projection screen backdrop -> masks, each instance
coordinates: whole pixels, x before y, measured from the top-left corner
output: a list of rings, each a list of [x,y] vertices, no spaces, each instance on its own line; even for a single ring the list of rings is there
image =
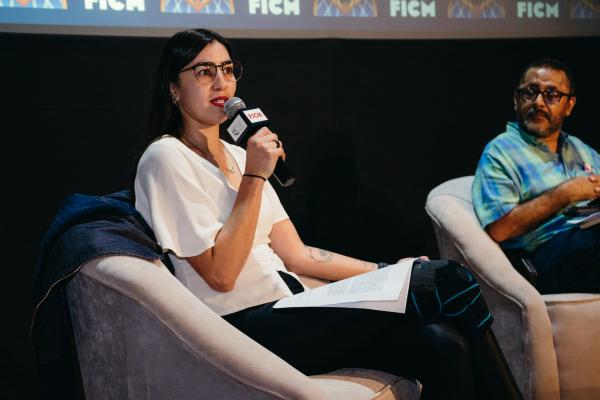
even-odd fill
[[[600,0],[332,0],[0,0],[0,31],[11,32],[153,36],[167,36],[182,28],[203,27],[216,30],[230,37],[264,38],[268,37],[295,38],[329,37],[346,38],[484,38],[590,36],[600,35]]]

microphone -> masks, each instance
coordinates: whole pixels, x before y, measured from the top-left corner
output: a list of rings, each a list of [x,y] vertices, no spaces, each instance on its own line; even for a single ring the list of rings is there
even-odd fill
[[[227,129],[227,131],[236,144],[245,148],[248,138],[255,133],[261,128],[270,125],[270,121],[259,108],[248,109],[243,101],[237,97],[232,97],[227,100],[224,105],[224,112],[228,119],[232,121]],[[280,157],[276,163],[273,175],[281,186],[286,187],[290,186],[295,182],[295,178],[284,161]]]

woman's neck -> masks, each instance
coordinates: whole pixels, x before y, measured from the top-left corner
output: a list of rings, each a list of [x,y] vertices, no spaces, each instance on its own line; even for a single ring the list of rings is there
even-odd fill
[[[208,128],[186,129],[182,135],[182,139],[201,151],[211,154],[221,149],[222,145],[219,138],[219,127],[217,126]]]

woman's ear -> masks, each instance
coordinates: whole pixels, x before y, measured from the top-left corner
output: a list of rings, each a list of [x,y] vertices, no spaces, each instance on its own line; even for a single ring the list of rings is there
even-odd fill
[[[178,92],[177,87],[172,81],[169,85],[169,90],[172,104],[176,106],[179,105],[180,99]]]
[[[172,96],[177,95],[177,89],[176,85],[172,82],[170,82],[169,85],[169,91],[171,95]]]

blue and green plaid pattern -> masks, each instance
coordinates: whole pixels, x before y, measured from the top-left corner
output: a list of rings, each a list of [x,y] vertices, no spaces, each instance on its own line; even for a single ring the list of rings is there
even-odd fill
[[[573,177],[590,174],[586,170],[587,164],[595,174],[600,173],[600,154],[577,138],[561,131],[558,153],[552,153],[545,144],[520,129],[518,123],[508,122],[505,132],[493,139],[485,148],[479,162],[472,188],[473,206],[483,228],[505,215],[516,206],[534,198]],[[503,242],[502,248],[518,248],[531,251],[564,230],[570,229],[574,226],[566,223],[567,219],[562,213],[559,213],[540,226],[525,234]]]

